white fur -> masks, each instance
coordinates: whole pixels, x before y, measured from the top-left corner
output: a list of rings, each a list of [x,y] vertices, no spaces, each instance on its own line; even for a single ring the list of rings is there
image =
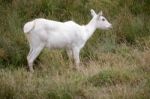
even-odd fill
[[[65,48],[69,57],[73,57],[74,60],[77,67],[78,68],[80,62],[79,55],[81,48],[83,48],[86,42],[92,35],[97,28],[103,29],[107,29],[112,27],[112,25],[107,21],[105,17],[102,16],[102,12],[101,12],[98,14],[97,15],[93,9],[91,9],[91,14],[93,17],[90,22],[86,25],[80,25],[76,23],[73,21],[61,22],[50,20],[45,19],[41,18],[28,22],[24,25],[24,33],[26,34],[28,41],[30,45],[30,51],[27,57],[27,59],[30,71],[33,71],[33,63],[43,49],[44,48],[46,47],[50,49],[61,48]],[[104,20],[105,18],[105,21],[102,21],[102,19]]]

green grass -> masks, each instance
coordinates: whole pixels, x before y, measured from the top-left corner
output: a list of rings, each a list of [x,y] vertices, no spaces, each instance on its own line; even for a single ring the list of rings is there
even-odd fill
[[[150,22],[149,18],[150,12],[150,0],[87,0],[21,0],[0,0],[0,70],[0,99],[149,99],[150,97],[150,52]],[[26,58],[29,48],[27,41],[22,30],[23,26],[26,22],[39,17],[61,21],[73,20],[80,24],[87,24],[91,18],[90,13],[91,7],[97,12],[103,9],[104,15],[113,25],[113,29],[108,31],[98,30],[89,40],[81,52],[81,71],[76,71],[72,69],[73,63],[69,61],[64,50],[57,50],[49,51],[46,48],[36,61],[34,65],[35,71],[33,74],[27,71],[27,65]]]

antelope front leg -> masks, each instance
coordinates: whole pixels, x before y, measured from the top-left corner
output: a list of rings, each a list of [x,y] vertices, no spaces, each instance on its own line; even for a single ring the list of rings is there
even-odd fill
[[[81,69],[79,67],[80,63],[80,59],[79,55],[80,53],[80,49],[78,48],[74,48],[73,51],[73,56],[76,67],[77,70]]]
[[[68,57],[69,61],[69,65],[72,69],[72,63],[73,57],[73,53],[72,49],[66,49],[66,50]]]
[[[71,49],[67,49],[66,51],[69,59],[71,61],[73,57],[73,53]]]

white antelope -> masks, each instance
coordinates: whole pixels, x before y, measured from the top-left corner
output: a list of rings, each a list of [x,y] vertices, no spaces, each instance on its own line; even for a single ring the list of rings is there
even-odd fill
[[[39,18],[32,21],[28,22],[24,25],[24,29],[23,29],[28,41],[30,46],[30,50],[28,55],[27,58],[29,69],[32,73],[34,71],[33,68],[33,63],[43,49],[44,48],[54,49],[57,48],[65,48],[67,52],[69,58],[73,58],[77,69],[79,68],[80,59],[79,57],[80,51],[84,46],[86,42],[92,35],[97,28],[102,29],[107,29],[112,28],[112,25],[107,20],[103,15],[102,17],[102,11],[99,13],[97,15],[93,9],[91,9],[91,14],[93,18],[91,20],[87,25],[80,25],[76,23],[73,21],[61,22]]]

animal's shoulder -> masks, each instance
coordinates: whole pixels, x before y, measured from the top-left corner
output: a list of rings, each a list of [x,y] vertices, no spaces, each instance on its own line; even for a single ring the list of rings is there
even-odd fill
[[[77,23],[71,20],[69,21],[63,22],[66,24],[75,25],[79,25]]]
[[[67,21],[63,23],[66,25],[64,26],[76,29],[79,29],[81,26],[75,22],[73,21]]]

